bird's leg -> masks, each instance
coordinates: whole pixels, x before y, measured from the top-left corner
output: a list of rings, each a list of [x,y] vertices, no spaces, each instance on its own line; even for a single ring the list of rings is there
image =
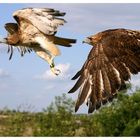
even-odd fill
[[[49,63],[51,70],[55,75],[58,75],[62,72],[60,70],[55,68],[54,59],[55,56],[51,55],[52,54],[47,53],[43,50],[40,50],[34,49],[37,55]]]
[[[60,70],[55,68],[54,59],[54,57],[52,57],[50,61],[50,65],[51,71],[56,75],[58,75],[62,72]]]
[[[62,72],[60,70],[55,68],[54,57],[56,56],[50,55],[49,56],[48,60],[47,60],[50,66],[51,71],[56,75],[58,75]]]

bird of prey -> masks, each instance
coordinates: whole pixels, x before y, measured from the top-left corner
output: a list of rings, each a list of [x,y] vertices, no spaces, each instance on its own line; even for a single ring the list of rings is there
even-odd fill
[[[120,29],[122,28],[118,29],[111,29],[103,31],[91,36],[87,37],[83,42],[89,44],[93,46],[90,52],[86,61],[81,69],[72,79],[73,80],[79,78],[74,86],[69,92],[69,93],[73,93],[74,92],[80,88],[80,91],[77,102],[76,101],[75,111],[77,111],[81,105],[85,102],[87,103],[88,107],[88,112],[91,113],[95,110],[97,110],[103,104],[107,103],[108,101],[112,101],[112,99],[116,96],[118,91],[123,89],[126,88],[126,81],[129,81],[131,77],[131,74],[138,74],[139,71],[140,73],[140,31],[131,30],[125,29]]]
[[[4,39],[0,39],[0,43],[4,43],[9,45],[9,47],[8,52],[12,52],[9,59],[11,59],[13,52],[13,47],[17,47],[20,52],[22,56],[27,52],[29,52],[33,51],[40,57],[48,62],[53,73],[57,75],[61,72],[57,69],[55,67],[54,61],[54,57],[60,55],[60,51],[56,45],[59,45],[67,47],[71,47],[72,43],[76,43],[76,40],[74,39],[63,38],[55,36],[57,32],[58,26],[63,25],[66,21],[59,16],[64,16],[66,14],[57,10],[46,8],[26,8],[13,12],[13,16],[17,23],[9,23],[5,24],[5,27],[8,32],[8,36]]]

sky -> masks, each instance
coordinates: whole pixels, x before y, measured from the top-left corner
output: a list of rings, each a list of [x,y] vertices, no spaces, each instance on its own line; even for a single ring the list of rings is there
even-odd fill
[[[59,4],[54,3],[38,4],[26,3],[22,4],[0,4],[0,37],[6,37],[6,32],[4,28],[4,24],[8,22],[15,22],[12,16],[13,12],[19,9],[27,7],[42,7],[53,8],[67,13],[64,18],[68,22],[63,26],[61,26],[58,30],[57,36],[64,37],[73,38],[77,39],[77,43],[72,46],[71,48],[67,48],[60,46],[59,47],[61,51],[61,56],[56,57],[55,60],[56,65],[61,71],[61,75],[55,77],[50,71],[48,63],[38,57],[35,53],[27,54],[23,57],[21,57],[17,50],[14,50],[14,54],[12,60],[8,61],[9,55],[7,52],[7,46],[0,44],[0,109],[7,107],[13,109],[22,108],[26,110],[30,105],[31,111],[40,111],[48,106],[53,101],[55,96],[60,96],[64,93],[67,93],[72,87],[76,81],[71,81],[71,79],[74,75],[82,66],[85,61],[90,50],[91,46],[81,43],[85,38],[100,31],[113,28],[124,28],[129,29],[140,30],[140,4],[98,4],[92,3],[88,4]],[[140,82],[140,73],[139,75],[133,76],[131,81],[134,86],[139,86]],[[67,94],[67,96],[76,100],[79,92],[76,92],[72,94]],[[88,111],[84,104],[79,110],[78,113],[84,113]]]

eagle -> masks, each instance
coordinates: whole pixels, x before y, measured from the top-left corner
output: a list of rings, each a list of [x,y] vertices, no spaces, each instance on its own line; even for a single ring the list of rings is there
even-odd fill
[[[8,53],[9,52],[11,53],[9,59],[13,58],[12,57],[14,47],[18,49],[22,57],[26,52],[30,52],[33,51],[40,57],[49,63],[52,72],[56,75],[60,74],[60,70],[59,70],[55,68],[54,59],[55,57],[60,55],[60,51],[58,47],[55,45],[60,45],[66,47],[71,47],[72,43],[76,43],[76,39],[72,39],[59,37],[55,36],[56,33],[59,26],[64,24],[66,21],[62,18],[65,14],[64,12],[60,12],[60,11],[49,8],[23,8],[25,9],[18,10],[13,13],[13,16],[17,23],[6,23],[5,26],[6,31],[7,30],[8,34],[6,38],[0,39],[0,43],[4,43],[9,45]]]
[[[80,89],[77,101],[75,107],[75,111],[77,111],[82,104],[86,103],[88,107],[88,113],[92,113],[95,110],[99,109],[100,107],[108,102],[111,102],[118,92],[119,91],[126,88],[126,82],[130,81],[131,77],[131,74],[138,74],[139,71],[140,73],[140,31],[132,30],[121,28],[117,29],[109,29],[88,37],[82,42],[85,43],[91,44],[92,48],[83,66],[80,71],[78,71],[74,77],[73,76],[72,80],[78,79],[76,83],[73,87],[69,92],[69,93],[73,93],[79,89],[80,87]]]

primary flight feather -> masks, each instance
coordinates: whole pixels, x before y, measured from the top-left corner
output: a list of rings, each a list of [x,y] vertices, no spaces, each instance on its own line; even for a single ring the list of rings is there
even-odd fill
[[[90,52],[87,59],[82,68],[72,79],[73,80],[78,79],[76,83],[73,88],[69,91],[69,93],[73,93],[74,92],[80,88],[80,91],[77,102],[76,101],[75,111],[77,111],[81,105],[85,102],[87,103],[88,107],[88,112],[91,113],[96,109],[97,110],[103,104],[107,103],[108,101],[112,101],[112,100],[119,90],[124,89],[126,86],[125,82],[129,80],[131,78],[131,74],[138,74],[139,71],[140,73],[140,31],[131,30],[123,29],[108,29],[110,30],[103,31],[89,37],[84,41],[82,42],[92,45],[93,47]]]
[[[14,19],[18,22],[16,23],[9,23],[5,24],[5,27],[8,32],[8,34],[7,38],[2,39],[1,38],[0,43],[4,43],[9,45],[8,53],[9,52],[11,52],[9,60],[10,59],[11,59],[13,52],[13,47],[17,47],[20,52],[22,56],[27,52],[35,51],[36,54],[43,59],[48,62],[53,73],[57,75],[61,72],[57,69],[55,67],[54,61],[54,57],[60,55],[60,51],[58,47],[55,45],[59,45],[67,47],[71,47],[72,43],[76,43],[76,40],[74,39],[63,38],[55,36],[57,32],[58,27],[66,22],[63,18],[59,18],[65,15],[66,14],[57,10],[46,8],[26,8],[14,12],[13,15]]]

